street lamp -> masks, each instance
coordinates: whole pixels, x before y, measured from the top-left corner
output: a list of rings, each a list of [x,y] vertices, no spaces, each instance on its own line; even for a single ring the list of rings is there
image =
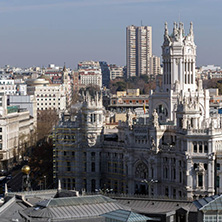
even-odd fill
[[[44,176],[44,181],[45,189],[46,191],[46,176]]]
[[[146,183],[148,187],[148,194],[150,197],[151,191],[151,185],[158,182],[158,180],[153,180],[155,179],[148,180],[145,179],[141,180],[141,182]]]

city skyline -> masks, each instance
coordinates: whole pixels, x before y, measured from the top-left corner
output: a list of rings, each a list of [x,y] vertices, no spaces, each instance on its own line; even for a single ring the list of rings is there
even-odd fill
[[[125,44],[126,27],[130,25],[145,25],[152,26],[153,34],[153,54],[157,56],[161,56],[161,50],[164,22],[168,21],[169,31],[172,32],[174,21],[182,21],[187,31],[190,21],[194,23],[195,37],[195,42],[197,46],[197,66],[209,64],[221,65],[222,45],[219,44],[221,35],[219,19],[221,19],[220,10],[222,4],[216,0],[212,1],[206,0],[202,1],[198,0],[194,1],[160,0],[155,1],[151,0],[123,0],[119,1],[113,0],[76,1],[72,0],[62,0],[29,1],[25,0],[19,1],[14,0],[12,1],[0,1],[0,22],[1,30],[0,34],[1,46],[1,58],[0,67],[8,64],[14,66],[28,67],[33,65],[38,66],[46,66],[50,63],[61,65],[65,62],[70,68],[76,68],[78,62],[85,60],[101,60],[120,65],[125,65],[126,43]]]

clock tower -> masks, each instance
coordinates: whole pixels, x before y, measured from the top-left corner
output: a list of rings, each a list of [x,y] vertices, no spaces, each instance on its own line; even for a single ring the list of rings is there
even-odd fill
[[[192,91],[196,90],[195,85],[196,87],[195,80],[195,72],[196,50],[196,46],[194,42],[193,27],[192,21],[190,24],[190,29],[188,35],[185,36],[184,28],[183,23],[174,23],[173,33],[170,36],[168,33],[167,23],[165,23],[164,42],[162,46],[163,70],[164,70],[163,75],[163,90],[166,91],[173,89],[174,86],[177,82],[179,90]]]
[[[200,112],[203,114],[206,110],[206,106],[207,102],[203,99],[207,97],[205,97],[201,81],[196,85],[195,74],[196,50],[196,46],[194,42],[193,25],[191,21],[190,26],[189,33],[185,35],[184,25],[180,22],[178,25],[175,21],[172,34],[169,34],[168,30],[167,23],[165,23],[164,37],[164,41],[162,47],[163,75],[161,87],[159,84],[155,91],[151,92],[150,99],[149,107],[150,117],[153,112],[154,108],[157,111],[159,118],[160,123],[168,122],[170,121],[176,123],[176,111],[179,100],[184,97],[194,97],[198,96],[202,104]],[[209,116],[206,114],[206,118]]]

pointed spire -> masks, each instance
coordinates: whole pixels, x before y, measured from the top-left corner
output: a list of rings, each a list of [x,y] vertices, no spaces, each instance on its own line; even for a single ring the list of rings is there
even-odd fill
[[[181,25],[182,35],[185,36],[184,25],[181,21]]]
[[[58,189],[56,190],[61,191],[61,180],[59,178],[58,183]]]
[[[6,184],[5,182],[5,196],[7,196],[8,192],[7,182]]]
[[[168,36],[168,31],[167,22],[165,22],[165,34],[164,32],[165,36]]]
[[[184,31],[183,24],[181,21],[179,24],[179,30],[180,38],[181,40],[184,35]]]
[[[177,24],[178,23],[174,22],[173,35],[175,36],[177,32]]]
[[[190,35],[193,35],[193,24],[194,23],[190,22]]]
[[[63,70],[65,73],[66,69],[66,65],[64,61],[64,65]]]

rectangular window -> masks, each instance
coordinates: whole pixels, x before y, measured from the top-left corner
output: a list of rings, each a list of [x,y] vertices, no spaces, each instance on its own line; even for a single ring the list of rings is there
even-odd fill
[[[117,173],[117,164],[115,162],[114,167],[114,172]]]
[[[220,176],[217,176],[216,185],[217,188],[221,187],[220,186]]]
[[[176,177],[176,169],[173,169],[173,178],[175,181]]]
[[[169,169],[165,168],[165,177],[167,180],[168,176],[168,170]]]
[[[173,197],[176,198],[176,189],[173,189]]]
[[[201,141],[199,144],[199,152],[202,153],[203,149]]]
[[[181,184],[182,182],[182,172],[180,172],[179,176],[179,180]]]
[[[197,144],[195,142],[193,145],[193,149],[194,153],[197,153]]]
[[[71,163],[69,162],[67,162],[67,171],[71,171]]]
[[[217,163],[217,170],[220,170],[220,165],[221,164]]]
[[[73,177],[72,182],[72,186],[73,188],[71,189],[75,190],[75,179]]]
[[[203,186],[203,175],[202,174],[198,174],[198,186],[201,187]]]
[[[92,162],[91,165],[91,172],[95,172],[95,162]]]
[[[208,144],[206,143],[204,143],[204,152],[207,153],[208,153]]]
[[[63,179],[63,188],[66,189],[66,179]]]
[[[168,196],[169,194],[169,190],[167,186],[165,189],[165,196]]]

